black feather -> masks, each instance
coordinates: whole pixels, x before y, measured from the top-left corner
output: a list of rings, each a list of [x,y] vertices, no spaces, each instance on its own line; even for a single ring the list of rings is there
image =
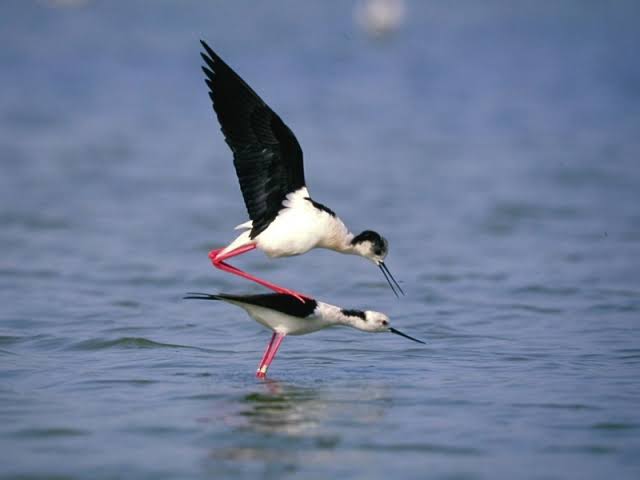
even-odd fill
[[[317,300],[305,298],[304,304],[297,298],[291,295],[278,293],[253,295],[235,295],[222,293],[218,294],[191,293],[182,298],[189,299],[216,300],[222,300],[233,301],[266,308],[278,311],[282,313],[301,318],[305,318],[313,314],[317,306]]]
[[[200,41],[206,52],[201,55],[207,66],[202,68],[206,76],[206,83],[210,90],[209,94],[226,141],[234,155],[234,164],[247,210],[253,226],[249,237],[254,238],[268,226],[282,208],[282,203],[286,195],[305,186],[302,149],[294,135],[274,111],[203,41]]]
[[[315,208],[321,211],[323,211],[329,214],[330,216],[335,217],[336,215],[334,211],[324,205],[317,202],[313,200],[309,197],[305,197],[305,200],[309,201],[313,206]]]

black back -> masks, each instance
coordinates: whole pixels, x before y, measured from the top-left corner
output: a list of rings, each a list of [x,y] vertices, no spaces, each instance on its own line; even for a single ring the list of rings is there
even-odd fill
[[[234,157],[234,164],[249,217],[254,224],[250,235],[253,239],[268,226],[282,208],[282,203],[287,194],[305,186],[302,149],[294,135],[278,116],[205,42],[201,41],[206,53],[200,54],[208,67],[202,67],[207,78],[206,83],[210,90],[209,94],[223,133]]]
[[[333,217],[337,217],[334,211],[324,205],[317,202],[313,200],[309,197],[305,197],[305,200],[309,201],[313,206],[315,208],[320,211],[322,211],[328,213],[328,214]]]
[[[304,303],[292,295],[277,293],[253,295],[235,295],[222,293],[218,294],[192,293],[183,298],[188,299],[219,300],[229,300],[262,307],[278,311],[282,313],[301,318],[305,318],[313,314],[317,306],[317,301],[313,299],[305,299]]]

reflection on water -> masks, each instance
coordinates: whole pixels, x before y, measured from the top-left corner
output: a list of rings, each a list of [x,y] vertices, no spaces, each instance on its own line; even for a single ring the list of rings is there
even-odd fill
[[[241,467],[244,473],[250,464],[264,475],[276,476],[286,471],[296,471],[299,464],[323,464],[332,460],[334,449],[345,441],[340,432],[345,425],[356,427],[376,424],[384,419],[387,410],[392,404],[388,387],[379,385],[321,386],[299,386],[268,379],[249,392],[239,397],[235,407],[215,405],[214,411],[225,411],[217,419],[232,429],[233,435],[224,437],[233,441],[219,444],[208,452],[209,467],[219,473],[223,469],[233,470]]]
[[[265,381],[263,388],[243,396],[243,408],[238,414],[244,421],[245,427],[257,432],[266,433],[274,433],[290,435],[302,435],[311,433],[327,415],[327,400],[323,399],[318,389],[288,385],[270,379]]]
[[[385,410],[392,404],[388,387],[384,385],[364,385],[315,387],[294,385],[267,378],[251,391],[240,396],[235,403],[229,404],[225,399],[212,406],[210,415],[199,420],[205,422],[222,423],[236,430],[261,434],[291,436],[305,436],[321,430],[328,424],[346,421],[363,424],[374,423],[383,418]]]

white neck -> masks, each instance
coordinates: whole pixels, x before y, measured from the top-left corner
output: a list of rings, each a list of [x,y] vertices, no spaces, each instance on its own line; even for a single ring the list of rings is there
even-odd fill
[[[321,302],[318,302],[321,316],[327,320],[332,325],[340,325],[347,326],[361,330],[366,330],[364,327],[366,324],[365,320],[355,316],[350,316],[344,315],[339,307]]]
[[[338,247],[333,249],[341,253],[361,256],[366,258],[370,258],[369,253],[370,246],[366,244],[360,243],[354,245],[351,242],[355,235],[347,231],[347,234],[341,238],[341,242]]]
[[[342,253],[349,254],[353,254],[357,253],[350,241],[356,236],[350,232],[341,220],[337,217],[332,217],[330,226],[327,230],[327,234],[326,235],[318,246],[324,248],[330,249]]]
[[[351,244],[351,240],[355,237],[355,235],[347,231],[345,235],[343,235],[336,247],[335,250],[341,253],[350,254],[355,254],[356,252],[354,247],[355,246]]]

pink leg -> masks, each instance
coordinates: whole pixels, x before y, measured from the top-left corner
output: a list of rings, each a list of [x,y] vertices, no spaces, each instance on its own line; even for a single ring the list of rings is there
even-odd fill
[[[286,335],[274,332],[270,341],[264,353],[256,373],[256,377],[261,378],[265,378],[267,370],[269,367],[275,356],[277,351],[285,336]]]
[[[259,372],[261,368],[265,363],[269,353],[274,343],[277,336],[278,335],[274,332],[269,343],[266,348],[259,364],[258,371]]]
[[[251,275],[225,262],[226,259],[243,254],[256,248],[256,244],[249,244],[230,251],[223,255],[221,255],[222,249],[213,250],[209,253],[209,257],[216,268],[229,272],[255,282],[279,293],[288,294],[293,296],[304,303],[304,298],[311,298],[292,290],[284,288]]]

